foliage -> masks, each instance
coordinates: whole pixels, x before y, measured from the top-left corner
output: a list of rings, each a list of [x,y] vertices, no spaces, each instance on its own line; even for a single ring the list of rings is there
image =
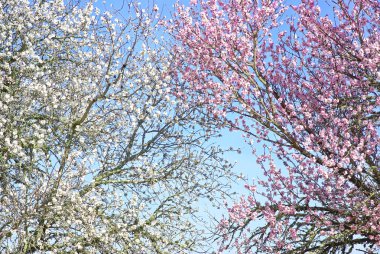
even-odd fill
[[[166,71],[172,60],[165,50],[157,27],[160,20],[156,5],[151,11],[142,9],[136,2],[124,3],[124,9],[117,12],[101,12],[92,2],[53,0],[0,0],[0,7],[0,253],[186,253],[204,246],[207,237],[197,219],[196,201],[200,199],[215,198],[226,190],[229,167],[221,157],[221,150],[209,144],[208,139],[214,135],[209,121],[198,122],[199,110],[176,99],[170,92],[175,84]]]
[[[239,253],[351,253],[355,248],[362,249],[366,253],[374,253],[380,247],[380,155],[379,151],[380,99],[379,95],[380,81],[380,2],[371,0],[343,0],[320,2],[313,0],[303,0],[293,5],[278,0],[220,0],[196,1],[189,7],[177,6],[177,16],[172,24],[173,34],[180,44],[176,48],[178,77],[187,81],[177,93],[182,99],[202,103],[222,126],[227,124],[231,129],[241,131],[254,150],[260,141],[264,141],[263,153],[257,153],[257,161],[262,167],[265,178],[246,186],[252,192],[247,198],[243,197],[229,209],[229,218],[221,221],[221,233],[224,238],[221,250],[233,248]]]

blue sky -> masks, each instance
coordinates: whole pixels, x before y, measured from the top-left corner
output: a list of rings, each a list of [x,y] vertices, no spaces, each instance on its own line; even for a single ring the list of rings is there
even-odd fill
[[[235,152],[230,152],[226,154],[226,158],[235,164],[234,172],[241,173],[246,176],[250,179],[254,178],[260,171],[258,167],[255,162],[256,160],[254,156],[252,156],[251,148],[246,144],[240,134],[236,132],[231,132],[227,130],[222,130],[222,138],[214,141],[224,148],[232,147],[241,149],[241,153],[239,154]],[[170,18],[175,12],[174,4],[178,2],[180,4],[189,5],[189,0],[179,0],[181,1],[173,0],[140,0],[142,7],[152,7],[156,4],[159,8],[159,12],[164,16]],[[122,0],[106,0],[105,5],[106,7],[112,5],[113,8],[117,9],[122,6]],[[232,187],[239,193],[245,192],[244,184],[245,183],[241,182]],[[97,5],[101,7],[104,1],[98,0]],[[126,4],[129,0],[125,0]]]
[[[222,137],[212,141],[215,144],[219,145],[223,148],[228,149],[229,147],[240,148],[241,153],[233,152],[229,152],[225,154],[225,158],[231,162],[235,163],[234,172],[238,174],[242,174],[249,179],[254,178],[260,171],[259,166],[257,166],[255,162],[256,160],[254,156],[252,156],[251,149],[244,141],[240,134],[236,132],[231,132],[228,130],[222,130]],[[142,7],[152,8],[156,4],[159,8],[159,12],[163,16],[170,18],[175,12],[174,4],[178,1],[176,0],[140,0]],[[206,211],[217,218],[221,218],[223,215],[227,215],[227,211],[225,208],[217,209],[207,206],[207,202],[200,201],[199,205],[201,210]],[[122,5],[122,0],[107,0],[103,6],[103,0],[98,0],[96,5],[100,8],[109,7],[112,3],[112,8],[119,9]],[[235,198],[238,198],[242,193],[248,194],[248,191],[244,187],[244,181],[240,181],[233,184],[231,191],[238,193]],[[178,3],[187,5],[189,4],[189,0],[182,0]],[[228,204],[232,204],[232,200],[229,200]],[[208,216],[205,212],[205,219]],[[126,4],[129,0],[125,0]]]
[[[239,174],[241,173],[248,178],[248,183],[252,183],[252,179],[262,176],[261,168],[256,163],[256,158],[252,154],[252,150],[250,146],[244,142],[244,139],[239,132],[231,132],[227,130],[222,130],[222,138],[213,141],[224,148],[232,147],[242,149],[240,154],[232,152],[226,154],[226,158],[231,162],[235,163],[234,171]],[[175,12],[174,4],[177,2],[180,4],[189,5],[189,0],[140,0],[143,7],[152,7],[156,4],[159,8],[159,12],[164,16],[170,18]],[[245,182],[241,181],[232,186],[232,190],[240,194],[248,194],[248,191],[243,187]],[[123,0],[107,0],[105,6],[113,5],[116,9],[121,6]],[[216,210],[212,209],[213,216],[219,217],[226,213],[225,209]],[[327,11],[326,1],[320,1],[323,14],[332,14]],[[262,143],[257,145],[257,149],[261,149]],[[102,0],[98,0],[98,6],[102,4]],[[287,1],[287,3],[295,3],[299,1]],[[128,0],[124,1],[128,3]]]

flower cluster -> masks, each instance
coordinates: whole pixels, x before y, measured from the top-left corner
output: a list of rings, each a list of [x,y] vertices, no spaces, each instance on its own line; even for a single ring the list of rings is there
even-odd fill
[[[265,178],[248,187],[252,194],[229,209],[229,218],[221,222],[221,232],[224,236],[221,251],[232,246],[240,253],[349,253],[358,246],[374,250],[380,246],[380,218],[379,123],[380,37],[379,24],[380,2],[370,0],[338,1],[332,6],[324,6],[324,14],[316,1],[309,0],[289,6],[281,1],[225,0],[193,1],[191,7],[177,6],[178,14],[171,27],[173,34],[180,44],[174,49],[178,58],[176,66],[179,76],[187,82],[178,90],[177,95],[183,99],[203,103],[221,124],[242,132],[248,140],[264,141],[263,154],[257,154],[257,162],[262,168]]]
[[[0,242],[0,253],[177,253],[200,249],[207,236],[197,219],[197,199],[215,198],[226,190],[230,167],[221,157],[222,151],[206,141],[215,134],[210,128],[212,122],[198,120],[200,110],[179,100],[170,93],[176,85],[168,72],[172,59],[165,51],[165,44],[160,37],[158,9],[146,10],[133,0],[120,12],[111,10],[104,12],[96,8],[92,2],[52,0],[19,1],[5,0],[0,2]]]

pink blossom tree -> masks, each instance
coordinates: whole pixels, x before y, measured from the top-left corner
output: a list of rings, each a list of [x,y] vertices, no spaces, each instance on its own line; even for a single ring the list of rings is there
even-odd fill
[[[241,131],[250,144],[265,177],[246,186],[250,191],[250,195],[242,198],[229,208],[229,217],[220,223],[222,242],[220,252],[232,248],[238,253],[351,253],[357,248],[366,253],[373,253],[380,249],[380,172],[379,168],[380,80],[380,2],[371,0],[331,1],[324,4],[324,14],[317,0],[304,0],[291,6],[282,1],[264,0],[210,0],[206,1],[191,1],[191,7],[177,6],[178,13],[172,24],[173,33],[179,45],[173,50],[179,58],[176,64],[178,76],[188,82],[176,91],[178,96],[206,107],[214,119],[234,130]],[[263,150],[259,153],[254,149],[263,140]]]

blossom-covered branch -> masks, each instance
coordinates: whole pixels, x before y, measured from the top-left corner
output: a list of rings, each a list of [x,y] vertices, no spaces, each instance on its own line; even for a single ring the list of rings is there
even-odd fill
[[[177,56],[178,77],[188,81],[176,93],[182,98],[197,103],[202,102],[221,124],[242,132],[255,152],[258,142],[263,141],[263,153],[257,153],[257,162],[262,168],[265,178],[246,186],[252,194],[229,208],[229,218],[221,222],[221,234],[224,238],[221,250],[233,248],[239,253],[350,253],[357,247],[368,253],[376,252],[380,244],[380,192],[379,137],[380,37],[379,24],[380,6],[378,1],[364,0],[327,2],[322,5],[313,0],[303,1],[290,5],[283,1],[223,0],[193,1],[190,7],[178,6],[178,15],[172,24],[173,34],[180,44],[174,49]]]
[[[170,93],[175,85],[167,70],[172,61],[160,37],[158,8],[144,9],[136,2],[124,3],[124,10],[100,12],[92,2],[52,0],[21,1],[5,0],[0,3],[0,253],[181,253],[208,247],[202,225],[198,223],[196,203],[198,199],[211,199],[228,192],[226,179],[230,177],[229,166],[221,157],[222,151],[207,141],[215,134],[210,128],[212,122],[198,122],[199,109],[178,100]]]

